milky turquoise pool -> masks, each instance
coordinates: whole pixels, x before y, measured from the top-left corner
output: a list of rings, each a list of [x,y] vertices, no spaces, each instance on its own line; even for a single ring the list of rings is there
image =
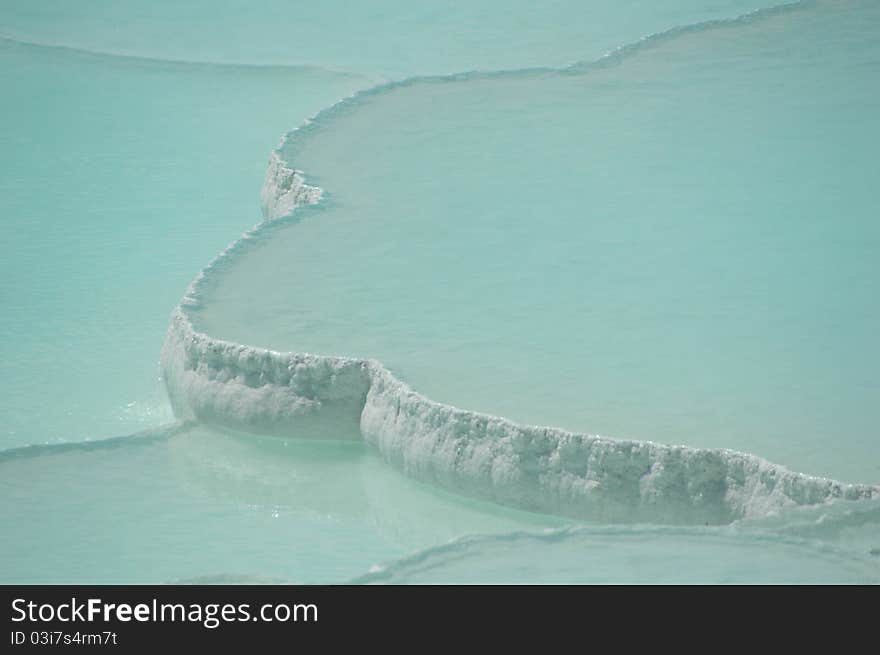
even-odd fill
[[[0,133],[0,209],[3,219],[0,409],[0,580],[25,582],[217,580],[446,582],[875,581],[880,577],[877,432],[878,304],[876,165],[880,16],[875,2],[808,2],[749,14],[753,3],[690,1],[665,10],[636,3],[556,3],[537,15],[526,5],[502,11],[485,3],[451,16],[434,7],[375,6],[349,13],[277,3],[234,8],[223,18],[174,2],[151,9],[0,3],[0,81],[7,97]],[[261,183],[264,211],[270,219],[205,271],[177,315],[206,342],[204,352],[170,338],[157,365],[169,315],[198,271],[260,217]],[[524,448],[517,423],[634,440],[565,461],[574,437],[541,434],[553,444]],[[747,452],[802,475],[782,484],[782,468],[716,451],[668,450],[667,445]],[[266,180],[266,159],[282,134],[318,114],[278,145]],[[279,181],[305,186],[293,204]],[[458,412],[424,405],[417,392]],[[288,365],[287,352],[317,356]],[[840,488],[804,476],[832,478]]]

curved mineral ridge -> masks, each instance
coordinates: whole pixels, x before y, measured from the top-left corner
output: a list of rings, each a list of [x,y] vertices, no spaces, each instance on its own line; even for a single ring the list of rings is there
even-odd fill
[[[691,524],[702,523],[722,524],[743,518],[763,516],[785,507],[816,504],[837,499],[868,499],[880,496],[880,486],[844,483],[797,473],[750,454],[721,449],[703,449],[581,434],[554,428],[518,425],[506,419],[470,411],[432,401],[399,380],[378,361],[274,351],[218,339],[195,329],[187,310],[200,304],[200,290],[214,271],[252,239],[292,214],[298,206],[320,202],[321,189],[307,184],[304,174],[283,158],[282,149],[308,130],[309,123],[289,134],[271,156],[262,195],[264,220],[228,247],[197,276],[173,314],[161,357],[161,368],[176,416],[261,433],[331,438],[363,438],[380,452],[385,460],[414,477],[462,493],[521,508],[578,518],[611,521]],[[732,27],[803,7],[802,2],[756,11],[740,17],[674,28],[620,48],[592,64],[576,64],[562,72],[577,72],[614,62],[683,33]],[[412,78],[367,90],[321,112],[315,120],[325,120],[336,112],[356,106],[359,98],[430,78]],[[442,78],[448,82],[488,73],[475,73]],[[520,70],[490,75],[517,75]]]

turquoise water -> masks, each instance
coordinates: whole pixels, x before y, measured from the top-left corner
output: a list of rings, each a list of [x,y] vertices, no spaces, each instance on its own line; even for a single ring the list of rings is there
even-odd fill
[[[701,584],[708,580],[721,584],[737,584],[748,580],[776,584],[879,583],[876,558],[869,554],[856,554],[835,544],[743,529],[591,527],[465,538],[420,552],[356,579],[359,584],[439,584],[450,583],[501,584],[603,584],[612,581],[621,584],[638,584],[648,580],[658,584]]]
[[[313,3],[290,0],[227,0],[220,6],[209,0],[137,2],[118,3],[107,0],[82,0],[72,4],[63,0],[2,0],[3,13],[0,34],[22,40],[113,53],[189,61],[231,63],[305,65],[393,77],[541,66],[560,66],[600,56],[626,42],[678,25],[730,16],[774,3],[764,0],[678,0],[674,5],[657,7],[643,0],[552,0],[545,2],[484,0],[455,2],[388,0],[355,3],[339,0]]]
[[[0,261],[0,351],[5,365],[0,380],[0,447],[100,438],[129,433],[172,420],[157,372],[157,350],[167,326],[168,313],[195,272],[245,226],[259,220],[258,196],[267,154],[287,126],[367,83],[362,77],[291,68],[243,68],[167,63],[85,54],[0,40],[0,82],[5,90],[4,119],[0,125],[0,209],[4,223],[4,253]]]
[[[870,138],[880,106],[876,75],[878,6],[873,2],[860,11],[831,9],[781,14],[758,23],[689,33],[603,70],[476,77],[454,82],[422,82],[380,92],[331,114],[282,150],[283,156],[327,192],[327,201],[225,265],[196,317],[197,328],[219,337],[275,349],[378,358],[417,390],[436,400],[525,422],[609,435],[750,451],[799,471],[864,482],[880,480],[880,458],[862,457],[876,441],[879,356],[872,342],[880,327],[880,307],[873,298],[880,276],[872,256],[880,244],[877,200],[870,181],[877,146]]]
[[[691,0],[660,8],[641,2],[467,4],[452,12],[430,3],[370,3],[356,6],[230,3],[220,13],[202,3],[0,3],[0,83],[7,98],[0,130],[0,211],[6,226],[0,269],[0,416],[0,580],[11,582],[241,581],[358,582],[876,582],[880,574],[877,492],[880,470],[876,441],[877,353],[877,202],[871,187],[877,128],[880,9],[872,2],[808,2],[740,17],[759,3]],[[260,218],[263,177],[264,223],[203,272],[174,316],[158,368],[168,317],[197,271]],[[470,412],[637,441],[616,442],[527,428]],[[280,135],[318,113],[312,124],[289,135],[265,164]],[[730,449],[755,455],[671,448],[661,444]]]
[[[0,523],[5,527],[0,543],[3,552],[2,581],[8,583],[157,583],[189,580],[298,583],[339,582],[366,572],[371,566],[465,534],[559,527],[560,519],[499,509],[483,503],[456,498],[407,479],[372,457],[361,443],[246,437],[192,427],[146,433],[87,445],[56,446],[7,452],[0,460]]]

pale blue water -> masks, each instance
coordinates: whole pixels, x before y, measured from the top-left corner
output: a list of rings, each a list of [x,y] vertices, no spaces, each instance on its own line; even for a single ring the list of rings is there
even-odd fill
[[[659,7],[644,0],[553,0],[537,3],[528,0],[455,2],[384,0],[355,3],[339,0],[316,3],[297,0],[226,0],[221,7],[211,0],[136,2],[114,2],[110,0],[81,0],[73,4],[64,0],[3,0],[3,17],[0,34],[27,41],[124,54],[169,59],[231,63],[306,65],[394,77],[422,74],[447,74],[470,70],[490,70],[562,65],[593,59],[625,43],[672,26],[735,15],[775,3],[765,0],[682,0]]]
[[[341,9],[332,3],[231,3],[218,13],[213,3],[0,3],[0,83],[5,99],[0,130],[0,212],[5,227],[0,272],[0,470],[0,581],[145,582],[190,579],[431,582],[878,581],[880,532],[874,501],[823,505],[807,514],[767,509],[729,527],[694,529],[591,525],[535,538],[572,520],[525,512],[412,481],[365,444],[234,434],[195,423],[175,428],[156,365],[169,314],[197,271],[259,217],[259,195],[267,158],[280,135],[340,99],[388,80],[480,70],[488,74],[422,80],[378,90],[329,111],[278,151],[325,193],[323,201],[251,240],[206,276],[190,316],[202,333],[251,346],[375,359],[431,399],[528,423],[658,442],[748,451],[796,471],[849,482],[880,483],[876,370],[878,205],[872,186],[880,99],[880,8],[873,2],[819,2],[675,33],[593,67],[588,64],[610,51],[673,27],[737,17],[761,3],[688,0],[667,8],[641,2],[466,4],[453,13],[431,3],[366,3]],[[230,383],[224,391],[227,412],[259,424],[265,407]],[[77,443],[146,430],[137,435],[87,447]],[[373,565],[424,552],[360,579]]]
[[[0,210],[4,223],[3,256],[0,260],[0,349],[5,367],[0,379],[0,447],[92,439],[124,434],[172,420],[157,373],[157,347],[166,329],[168,313],[195,272],[245,226],[260,219],[257,199],[267,154],[287,126],[368,82],[363,77],[292,68],[244,68],[166,63],[85,54],[0,40],[0,79],[5,97],[0,134]]]
[[[365,573],[372,565],[470,533],[501,532],[559,526],[561,519],[500,509],[487,504],[449,496],[401,476],[370,455],[361,443],[342,442],[330,443],[234,435],[196,428],[131,436],[113,442],[10,452],[0,459],[2,575],[3,582],[63,583],[152,583],[191,579],[312,583],[344,580]]]
[[[750,451],[799,471],[856,481],[880,480],[880,458],[870,456],[877,437],[880,353],[873,342],[880,328],[880,305],[874,299],[880,276],[873,254],[880,247],[879,204],[871,182],[876,154],[876,117],[880,112],[880,87],[876,86],[880,5],[866,4],[781,14],[755,24],[697,31],[639,53],[608,69],[480,77],[454,82],[423,82],[377,94],[323,119],[281,152],[329,195],[326,202],[227,264],[197,316],[197,326],[212,335],[276,349],[376,357],[430,398],[532,424],[552,425],[616,436]]]

